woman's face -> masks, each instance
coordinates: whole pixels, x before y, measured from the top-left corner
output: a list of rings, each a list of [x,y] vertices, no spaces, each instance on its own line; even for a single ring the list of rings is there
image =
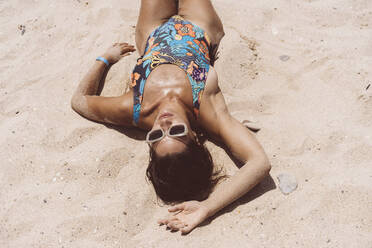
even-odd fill
[[[173,137],[166,136],[162,139],[153,143],[152,142],[152,147],[158,156],[164,156],[168,154],[176,153],[181,152],[186,148],[188,142],[192,139],[195,139],[191,131],[190,125],[186,117],[180,114],[173,111],[168,110],[166,111],[160,112],[155,121],[153,126],[151,130],[162,129],[165,133],[173,124],[186,124],[189,131],[186,135],[187,136]]]

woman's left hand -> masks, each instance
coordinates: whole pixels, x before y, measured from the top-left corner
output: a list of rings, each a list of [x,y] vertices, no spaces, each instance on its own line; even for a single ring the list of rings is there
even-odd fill
[[[169,208],[168,210],[170,213],[166,218],[158,220],[159,225],[167,225],[172,231],[176,231],[180,230],[182,234],[188,233],[206,219],[208,218],[208,214],[209,212],[207,207],[198,201],[187,201]]]
[[[134,51],[136,50],[133,45],[129,45],[128,43],[115,43],[107,49],[103,56],[106,60],[107,59],[110,64],[114,64],[120,60],[122,58],[129,55]]]

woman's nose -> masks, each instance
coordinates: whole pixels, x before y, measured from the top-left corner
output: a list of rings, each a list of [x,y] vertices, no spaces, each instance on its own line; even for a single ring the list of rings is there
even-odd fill
[[[161,119],[160,125],[162,129],[167,130],[168,130],[172,123],[173,122],[167,119],[163,119],[162,121]]]

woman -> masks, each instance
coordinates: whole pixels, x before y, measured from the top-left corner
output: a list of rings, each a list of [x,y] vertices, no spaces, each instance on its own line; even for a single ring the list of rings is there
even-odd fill
[[[243,195],[263,179],[269,172],[271,167],[263,149],[249,130],[229,114],[222,94],[218,85],[217,73],[213,67],[218,46],[224,34],[222,23],[215,11],[210,0],[142,0],[139,18],[136,28],[136,47],[141,56],[137,61],[132,74],[130,91],[118,97],[104,97],[97,95],[99,84],[108,67],[137,49],[127,43],[116,43],[101,56],[81,82],[71,101],[73,110],[90,120],[128,127],[136,127],[148,131],[146,140],[150,147],[150,161],[147,171],[147,176],[154,186],[157,196],[167,203],[179,203],[169,209],[169,216],[158,221],[159,224],[165,224],[172,230],[188,233],[206,219]],[[210,154],[203,144],[202,137],[208,137],[223,144],[233,155],[244,164],[234,176],[217,184],[223,177],[213,172],[213,162]]]

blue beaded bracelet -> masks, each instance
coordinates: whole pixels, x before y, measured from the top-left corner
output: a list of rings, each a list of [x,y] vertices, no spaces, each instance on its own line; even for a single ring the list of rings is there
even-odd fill
[[[104,58],[100,56],[96,58],[96,61],[101,61],[103,62],[108,66],[111,64],[108,62],[109,61]]]

